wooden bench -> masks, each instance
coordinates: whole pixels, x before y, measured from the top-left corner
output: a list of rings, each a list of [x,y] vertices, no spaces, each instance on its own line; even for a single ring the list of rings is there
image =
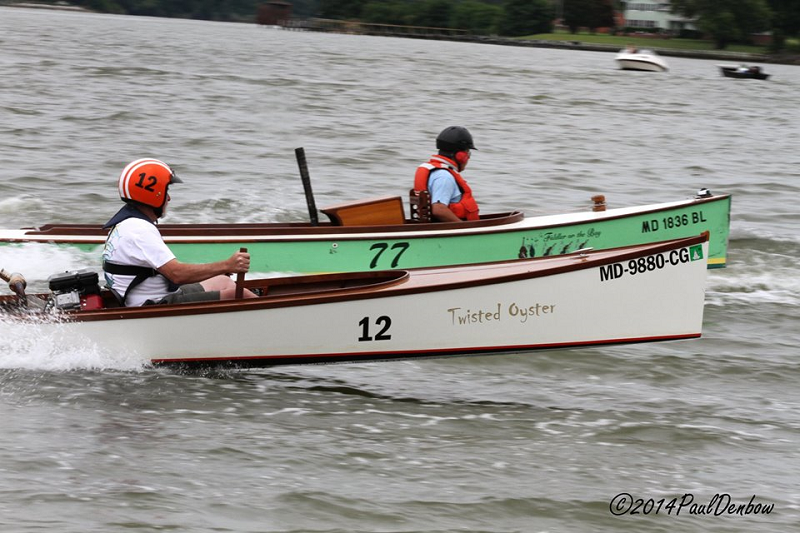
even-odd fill
[[[381,225],[405,224],[405,215],[401,197],[395,196],[393,197],[380,197],[334,205],[320,210],[330,218],[331,224],[340,226]]]

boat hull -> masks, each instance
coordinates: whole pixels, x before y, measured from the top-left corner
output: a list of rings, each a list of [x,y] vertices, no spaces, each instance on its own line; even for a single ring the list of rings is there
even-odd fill
[[[662,58],[656,56],[641,54],[621,54],[614,59],[621,70],[627,70],[659,72],[668,71],[668,67]]]
[[[752,71],[742,72],[738,70],[738,67],[720,67],[721,73],[724,77],[739,79],[750,79],[767,80],[770,75],[762,72],[754,72]]]
[[[197,263],[224,259],[243,246],[251,253],[251,272],[288,272],[303,273],[371,271],[471,263],[557,255],[584,248],[604,249],[692,236],[705,231],[710,232],[709,268],[725,267],[730,221],[730,194],[625,208],[525,218],[521,214],[461,224],[403,224],[392,226],[341,227],[328,225],[315,227],[305,224],[199,225],[161,225],[160,229],[168,245],[180,261]],[[45,226],[37,230],[0,230],[0,244],[46,243],[98,251],[105,239],[105,232],[97,226]]]
[[[393,276],[373,285],[289,294],[278,293],[248,300],[82,311],[64,316],[56,325],[39,320],[40,333],[109,353],[141,358],[159,364],[262,366],[302,363],[339,362],[509,352],[695,338],[701,336],[708,246],[704,236],[662,243],[536,259],[391,272]],[[338,277],[310,276],[322,284]]]

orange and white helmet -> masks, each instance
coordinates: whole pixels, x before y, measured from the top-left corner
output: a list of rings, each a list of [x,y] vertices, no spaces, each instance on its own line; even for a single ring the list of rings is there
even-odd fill
[[[161,208],[166,202],[168,185],[172,183],[182,183],[169,166],[160,160],[149,158],[134,160],[124,168],[119,178],[118,186],[121,199],[135,201],[156,208]]]

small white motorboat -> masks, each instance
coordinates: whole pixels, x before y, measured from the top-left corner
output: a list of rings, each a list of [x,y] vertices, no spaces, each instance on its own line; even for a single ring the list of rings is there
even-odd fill
[[[639,50],[629,47],[620,51],[617,55],[615,59],[620,69],[625,70],[664,72],[670,70],[665,60],[652,50]]]
[[[244,280],[237,284],[260,294],[259,298],[141,307],[120,307],[107,290],[98,288],[96,272],[80,271],[51,276],[49,294],[29,295],[24,293],[25,281],[19,274],[0,273],[17,295],[0,296],[0,339],[12,338],[19,324],[31,323],[39,334],[65,345],[90,346],[105,353],[125,354],[158,364],[261,366],[515,352],[697,338],[702,332],[708,233],[697,237],[604,250],[586,250],[558,256],[478,264],[403,270]]]

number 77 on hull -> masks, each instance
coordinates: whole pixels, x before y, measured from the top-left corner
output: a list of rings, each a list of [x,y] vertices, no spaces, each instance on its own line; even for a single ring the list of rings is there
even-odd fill
[[[457,223],[421,223],[404,218],[400,197],[393,197],[400,213],[393,223],[371,224],[345,224],[333,219],[315,226],[305,223],[215,224],[161,224],[159,228],[166,242],[180,261],[203,262],[226,259],[232,250],[246,246],[251,255],[251,272],[315,273],[370,271],[464,264],[561,255],[588,248],[600,250],[694,236],[704,232],[709,232],[709,250],[706,258],[709,269],[725,267],[729,233],[731,196],[706,194],[682,200],[648,205],[550,215],[526,217],[520,212],[483,215],[480,220]],[[0,245],[38,242],[98,251],[105,241],[105,233],[98,225],[47,225],[42,227],[17,230],[0,230]]]

